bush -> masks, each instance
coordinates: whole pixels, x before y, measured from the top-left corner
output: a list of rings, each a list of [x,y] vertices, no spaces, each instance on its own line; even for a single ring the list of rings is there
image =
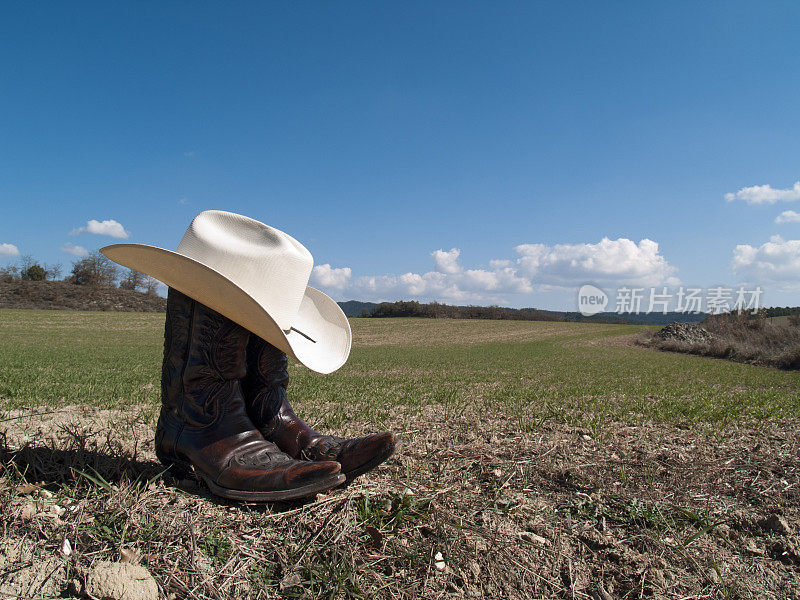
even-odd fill
[[[85,258],[75,262],[73,265],[70,281],[75,284],[80,285],[107,285],[111,286],[115,285],[118,275],[118,270],[115,264],[109,259],[96,250]]]
[[[129,270],[125,277],[120,281],[119,285],[120,289],[135,290],[142,286],[145,280],[145,275],[137,271]]]
[[[47,271],[43,267],[38,264],[33,264],[23,271],[21,273],[21,279],[29,281],[44,281],[47,277]]]

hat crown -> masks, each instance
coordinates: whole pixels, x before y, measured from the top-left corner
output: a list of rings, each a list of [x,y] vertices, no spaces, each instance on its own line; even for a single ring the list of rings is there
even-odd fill
[[[219,272],[245,291],[263,306],[268,307],[271,315],[281,329],[288,332],[300,307],[313,267],[313,256],[302,244],[286,233],[243,215],[217,210],[202,211],[193,219],[177,248],[178,253],[193,259]]]

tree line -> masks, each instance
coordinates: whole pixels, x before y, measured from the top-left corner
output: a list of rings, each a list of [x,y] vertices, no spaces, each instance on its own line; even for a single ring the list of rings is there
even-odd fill
[[[159,282],[151,277],[136,271],[119,267],[98,251],[94,251],[87,256],[74,262],[70,272],[62,281],[73,284],[88,286],[110,286],[152,294],[156,294]],[[41,264],[29,255],[24,255],[14,264],[0,268],[0,283],[9,283],[15,281],[56,281],[61,280],[62,264],[49,265]]]
[[[435,318],[529,320],[538,321],[566,321],[565,317],[561,314],[530,308],[515,309],[496,306],[459,306],[443,304],[436,302],[427,303],[423,304],[417,301],[398,301],[379,303],[372,312],[363,311],[361,317],[412,317]]]

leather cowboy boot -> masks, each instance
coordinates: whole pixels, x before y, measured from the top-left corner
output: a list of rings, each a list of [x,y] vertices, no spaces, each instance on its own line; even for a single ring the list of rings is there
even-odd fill
[[[192,468],[203,479],[214,494],[227,498],[250,501],[271,501],[295,499],[311,495],[343,483],[345,479],[336,461],[312,463],[294,460],[264,439],[247,416],[240,383],[246,371],[245,352],[250,333],[229,319],[173,289],[168,290],[164,358],[162,370],[162,407],[156,434],[156,453],[162,463],[185,476]]]
[[[348,482],[382,463],[393,454],[400,442],[390,431],[354,439],[347,439],[319,434],[310,427],[294,413],[287,399],[287,387],[289,379],[286,354],[256,335],[251,335],[247,350],[247,374],[242,384],[248,412],[252,420],[267,440],[273,441],[282,450],[294,458],[299,458],[309,461],[325,461],[334,460],[340,463]]]

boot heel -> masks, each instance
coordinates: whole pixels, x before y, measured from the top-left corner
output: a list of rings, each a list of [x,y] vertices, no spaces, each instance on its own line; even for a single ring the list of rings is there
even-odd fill
[[[169,471],[172,476],[177,479],[195,479],[195,477],[192,466],[188,463],[175,458],[166,456],[157,450],[156,455],[158,459]]]

